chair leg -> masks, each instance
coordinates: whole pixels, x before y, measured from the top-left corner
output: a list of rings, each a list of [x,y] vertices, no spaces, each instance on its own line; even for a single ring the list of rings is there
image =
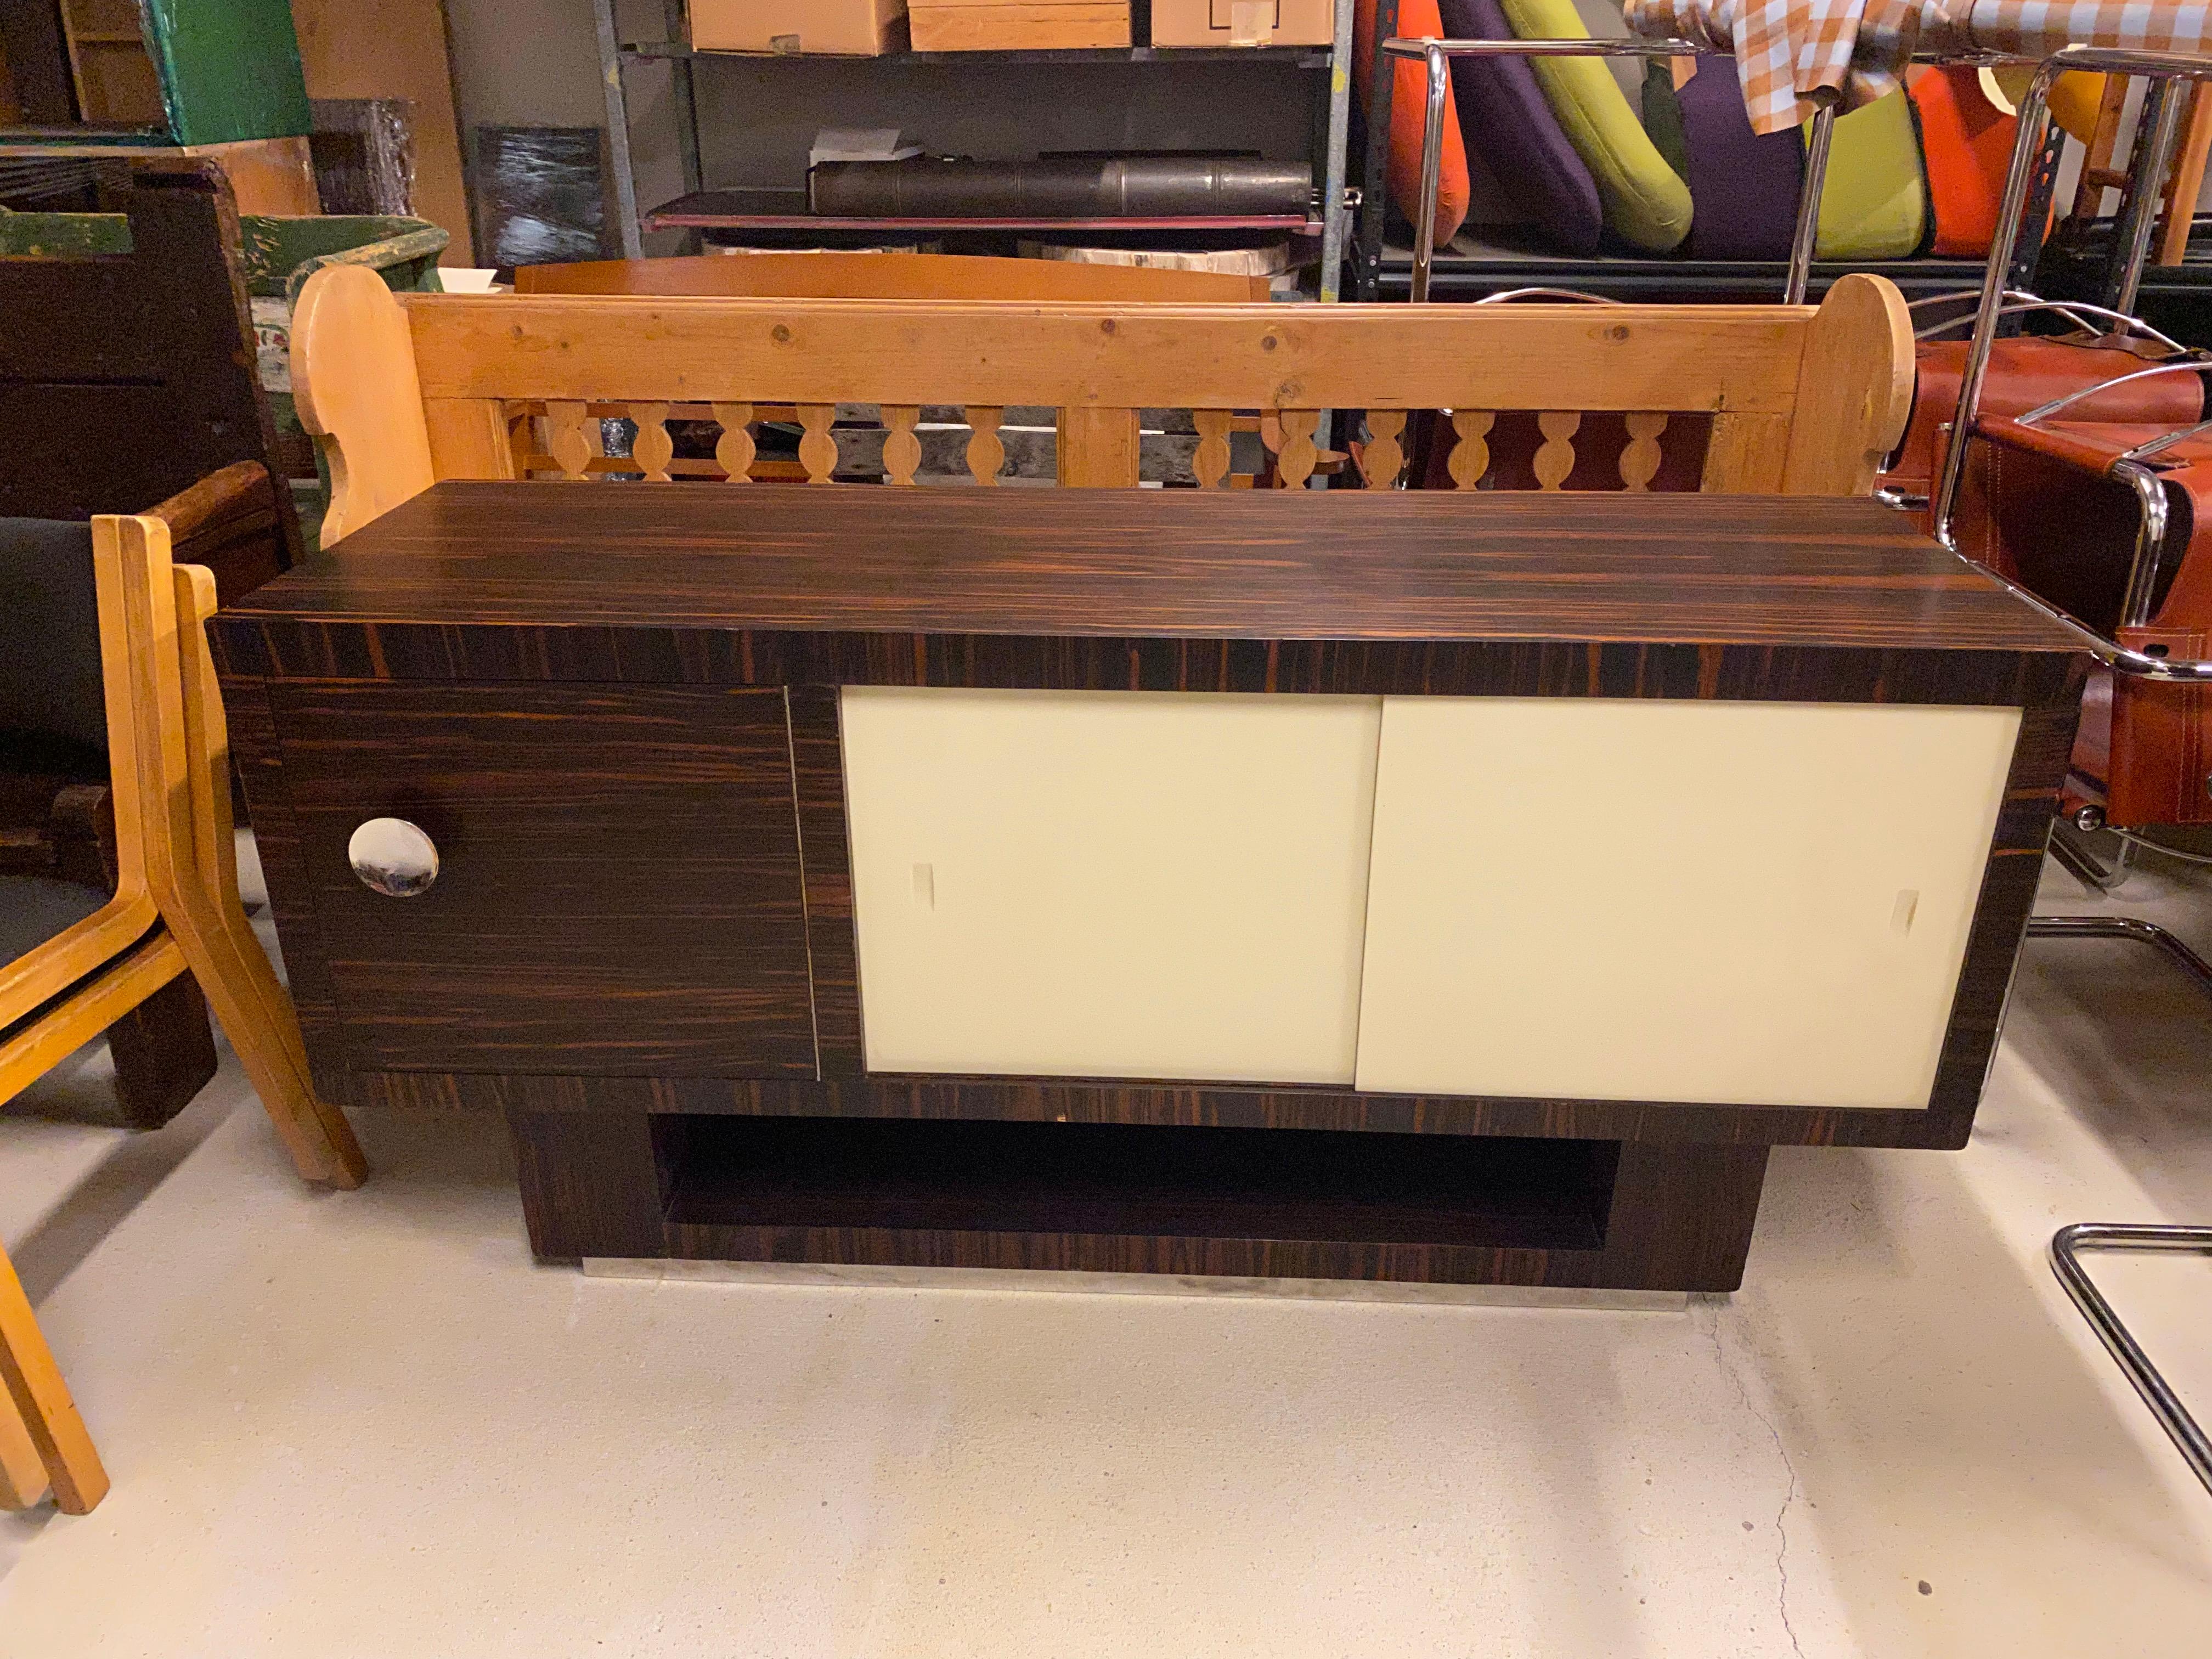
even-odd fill
[[[42,1459],[9,1390],[0,1386],[0,1510],[21,1510],[32,1507],[44,1498],[49,1487]]]
[[[360,1186],[366,1175],[366,1160],[343,1114],[316,1096],[292,1005],[240,914],[234,927],[247,938],[241,945],[215,906],[182,870],[176,887],[164,892],[166,871],[155,876],[163,915],[303,1177],[350,1189]]]
[[[151,809],[145,839],[146,874],[160,911],[304,1178],[352,1189],[365,1179],[366,1162],[343,1114],[316,1096],[295,1012],[238,902],[228,787],[229,773],[227,733],[201,624],[214,608],[213,579],[202,568],[170,565],[168,528],[157,519],[95,519],[95,556],[118,578],[126,631],[142,647],[131,654],[129,696],[145,738],[139,745],[140,802]]]
[[[218,1063],[207,1006],[195,981],[187,974],[179,975],[108,1028],[106,1035],[113,1062],[118,1103],[127,1126],[137,1130],[158,1129],[176,1116],[212,1079]]]
[[[0,1382],[37,1452],[58,1508],[67,1514],[88,1514],[104,1497],[110,1486],[107,1476],[38,1326],[20,1280],[4,1252],[0,1250]]]
[[[2190,976],[2201,989],[2212,994],[2212,966],[2170,931],[2154,923],[2135,917],[2103,915],[2086,916],[2031,916],[2027,931],[2027,938],[2125,939],[2152,945]]]

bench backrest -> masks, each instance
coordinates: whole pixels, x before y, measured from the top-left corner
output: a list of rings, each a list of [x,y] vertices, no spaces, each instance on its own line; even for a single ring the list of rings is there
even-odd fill
[[[951,405],[970,429],[963,460],[976,483],[994,483],[1006,457],[998,430],[1009,407],[1055,410],[1059,483],[1126,488],[1139,483],[1140,415],[1186,410],[1196,440],[1189,469],[1202,489],[1229,479],[1231,430],[1256,422],[1273,453],[1272,481],[1295,488],[1313,474],[1321,410],[1365,410],[1360,468],[1371,488],[1399,481],[1408,412],[1439,410],[1452,429],[1449,484],[1474,488],[1492,473],[1489,438],[1501,412],[1535,410],[1542,440],[1532,459],[1536,487],[1559,489],[1577,468],[1576,438],[1587,413],[1625,426],[1616,488],[1649,488],[1670,421],[1692,415],[1707,434],[1698,477],[1704,489],[1757,494],[1864,494],[1908,416],[1914,371],[1910,323],[1896,288],[1877,276],[1846,276],[1820,306],[1279,306],[392,295],[372,273],[333,267],[309,280],[294,319],[292,375],[302,420],[329,455],[334,489],[327,543],[442,479],[617,477],[744,480],[757,472],[760,422],[789,419],[799,431],[794,470],[813,483],[831,483],[841,455],[832,428],[842,404],[881,410],[883,481],[910,484],[921,464],[924,410]],[[635,423],[629,456],[605,454],[600,422],[618,416]],[[692,447],[703,429],[713,451],[679,458],[672,422]]]

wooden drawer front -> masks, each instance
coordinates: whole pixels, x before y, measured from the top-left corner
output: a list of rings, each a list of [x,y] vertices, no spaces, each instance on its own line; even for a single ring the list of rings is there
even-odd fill
[[[842,717],[865,1043],[871,1071],[1350,1083],[1352,1073],[1379,698],[847,688]]]
[[[2012,708],[1392,696],[1384,704],[1357,1074],[1360,1089],[1522,1097],[1910,1109],[1927,1106],[2020,722]]]
[[[353,1068],[622,1074],[813,1077],[815,1055],[788,725],[782,690],[723,691],[586,686],[406,686],[275,687],[274,711],[323,948]],[[434,886],[416,897],[389,898],[364,888],[349,868],[346,846],[356,825],[377,816],[412,820],[436,842],[441,866]]]

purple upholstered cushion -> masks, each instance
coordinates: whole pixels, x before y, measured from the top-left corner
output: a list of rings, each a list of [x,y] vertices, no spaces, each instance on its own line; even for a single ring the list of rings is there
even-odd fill
[[[1486,165],[1513,204],[1538,223],[1547,239],[1565,252],[1586,255],[1596,252],[1604,219],[1593,176],[1563,133],[1526,58],[1459,58],[1453,60],[1454,92],[1468,152]],[[1448,38],[1512,40],[1513,36],[1497,0],[1438,0],[1442,23]]]
[[[1760,137],[1751,129],[1734,64],[1725,58],[1704,58],[1697,73],[1677,91],[1686,141],[1694,214],[1687,251],[1696,259],[1783,261],[1790,256],[1802,186],[1804,157],[1802,137],[1797,128]]]

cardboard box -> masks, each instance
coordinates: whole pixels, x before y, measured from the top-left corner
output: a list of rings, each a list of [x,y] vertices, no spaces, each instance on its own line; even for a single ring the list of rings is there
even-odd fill
[[[1047,50],[1129,46],[1132,43],[1130,0],[910,0],[914,51],[949,52],[993,50]]]
[[[906,48],[907,0],[690,0],[691,43],[695,49],[777,53],[877,56]]]
[[[1152,44],[1157,47],[1201,46],[1331,46],[1334,39],[1334,7],[1330,0],[1152,0]]]

